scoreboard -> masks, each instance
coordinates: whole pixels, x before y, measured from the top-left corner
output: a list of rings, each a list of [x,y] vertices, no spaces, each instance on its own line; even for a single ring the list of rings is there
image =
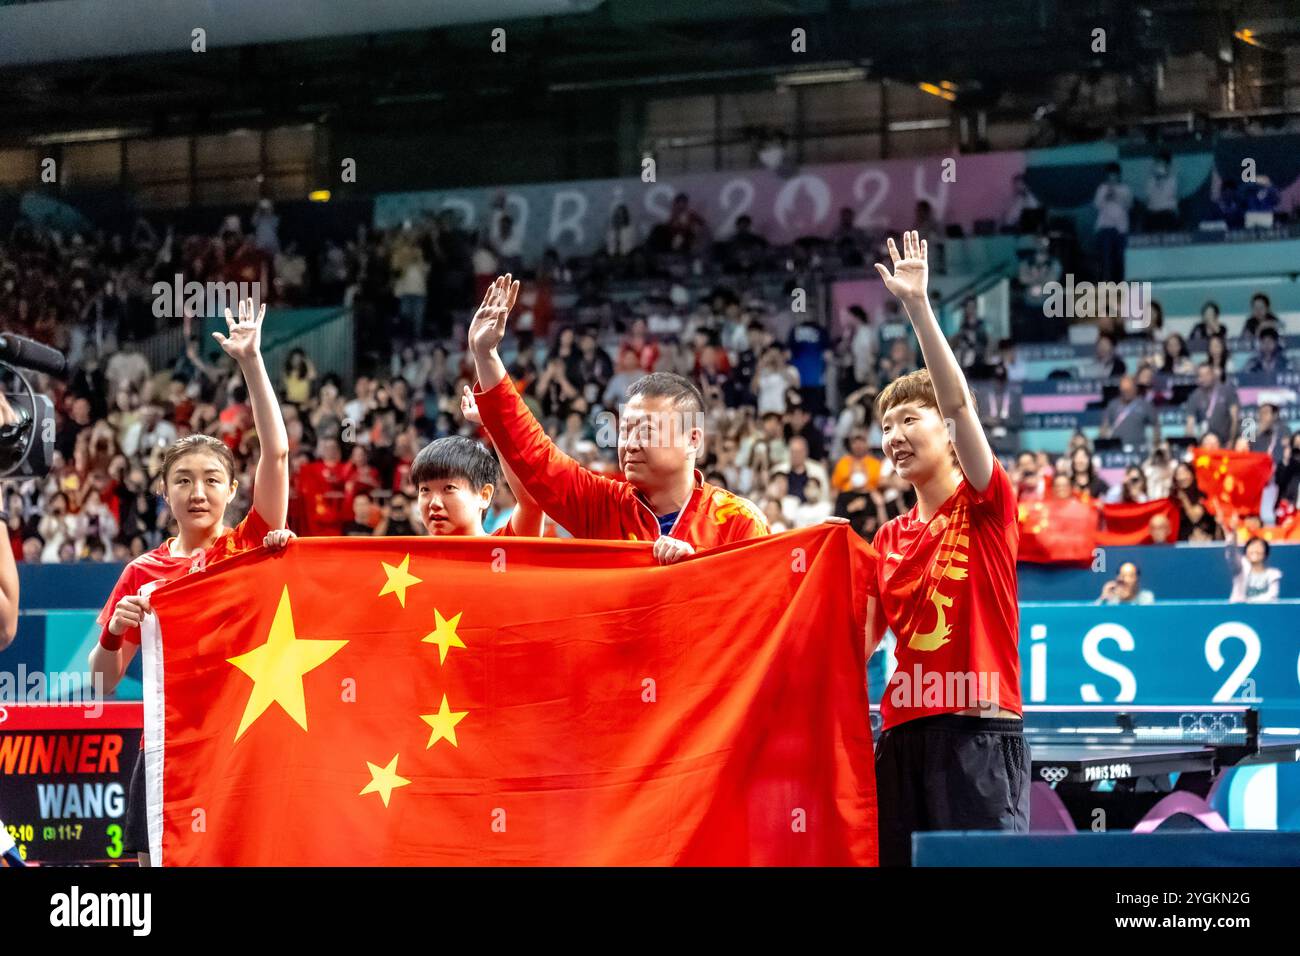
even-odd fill
[[[6,705],[0,708],[0,817],[24,858],[31,863],[67,864],[135,864],[134,856],[123,852],[127,789],[142,735],[142,705],[138,702],[103,702],[95,704],[35,705]]]

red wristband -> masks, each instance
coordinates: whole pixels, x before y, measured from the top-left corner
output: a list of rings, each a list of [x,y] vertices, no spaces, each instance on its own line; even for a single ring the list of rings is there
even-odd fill
[[[120,650],[123,642],[122,636],[112,634],[106,626],[101,633],[99,641],[100,645],[107,650],[114,651]]]

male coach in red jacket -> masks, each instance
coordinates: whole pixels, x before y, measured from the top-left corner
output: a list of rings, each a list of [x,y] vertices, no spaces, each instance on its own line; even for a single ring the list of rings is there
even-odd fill
[[[655,542],[654,555],[661,564],[672,563],[696,551],[769,534],[761,512],[748,500],[705,482],[694,464],[704,441],[702,396],[688,379],[665,373],[651,373],[628,386],[626,403],[619,411],[618,462],[627,480],[614,480],[584,468],[556,447],[517,393],[497,352],[520,284],[508,275],[496,279],[470,325],[469,344],[479,381],[475,396],[482,421],[498,451],[546,513],[576,537]]]

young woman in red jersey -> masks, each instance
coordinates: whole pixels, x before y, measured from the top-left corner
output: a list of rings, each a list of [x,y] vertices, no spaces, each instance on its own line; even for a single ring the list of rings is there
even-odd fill
[[[255,315],[253,301],[240,302],[238,321],[227,308],[228,336],[212,333],[220,345],[239,365],[249,393],[260,450],[252,506],[248,515],[234,528],[224,527],[224,511],[237,489],[233,456],[223,441],[201,434],[179,439],[165,452],[161,493],[177,523],[178,534],[128,564],[98,618],[102,634],[90,657],[90,666],[106,694],[113,692],[141,643],[140,625],[150,611],[148,591],[159,583],[169,581],[233,555],[264,545],[273,549],[281,548],[294,535],[284,529],[288,503],[288,440],[280,409],[260,351],[260,336],[265,306]],[[128,792],[124,850],[136,853],[141,866],[149,866],[143,738]]]
[[[925,366],[883,388],[876,403],[886,457],[915,490],[916,506],[880,528],[872,543],[879,554],[878,597],[869,599],[871,651],[888,627],[895,636],[897,665],[881,700],[884,726],[876,751],[881,865],[909,865],[912,832],[924,830],[1028,830],[1030,755],[1024,739],[1020,683],[1016,564],[1018,537],[1016,494],[1008,475],[993,454],[980,423],[973,394],[928,302],[928,245],[912,231],[903,235],[903,254],[888,240],[894,272],[876,264],[886,286],[905,307],[921,347]]]

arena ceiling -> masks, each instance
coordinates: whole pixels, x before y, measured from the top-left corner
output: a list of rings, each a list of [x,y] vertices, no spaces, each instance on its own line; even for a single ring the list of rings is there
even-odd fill
[[[1253,45],[1280,50],[1300,37],[1300,0],[905,0],[605,0],[591,10],[558,16],[449,25],[371,35],[344,36],[166,53],[0,68],[0,139],[9,144],[50,132],[113,128],[144,134],[204,131],[370,113],[392,106],[455,102],[463,111],[545,109],[550,98],[575,92],[653,86],[669,91],[758,87],[801,70],[863,68],[870,75],[910,81],[953,81],[967,98],[993,97],[1006,90],[1047,89],[1052,75],[1083,71],[1142,70],[1166,53],[1222,54],[1234,30],[1250,28]],[[491,54],[489,32],[494,25],[507,30],[507,54]],[[1088,42],[1095,28],[1107,30],[1108,53],[1099,57]],[[807,30],[807,53],[791,51],[791,30]]]

